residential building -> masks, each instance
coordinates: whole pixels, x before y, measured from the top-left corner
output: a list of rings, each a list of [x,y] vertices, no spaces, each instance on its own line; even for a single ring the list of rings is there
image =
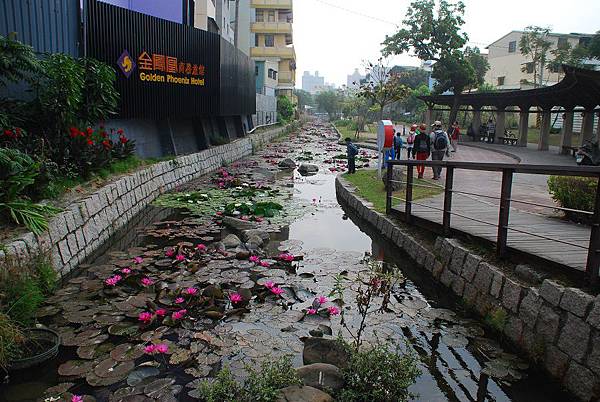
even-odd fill
[[[235,17],[235,7],[231,5],[229,0],[189,0],[194,15],[193,22],[194,27],[212,32],[217,33],[229,42],[233,44],[235,35],[234,28],[232,21]]]
[[[276,95],[278,84],[279,72],[278,74],[279,63],[276,61],[264,60],[266,61],[255,61],[256,89],[256,102],[257,106],[254,121],[254,125],[263,125],[277,122],[277,99]]]
[[[523,31],[512,31],[488,45],[488,60],[490,67],[485,77],[486,83],[505,90],[512,89],[527,89],[533,87],[534,73],[535,66],[528,57],[520,52],[519,43],[524,33]],[[594,34],[585,34],[573,33],[569,34],[549,33],[547,39],[551,44],[548,54],[548,60],[552,60],[553,56],[550,52],[562,46],[569,46],[574,47],[588,44]],[[563,76],[560,69],[551,70],[546,67],[542,71],[541,75],[538,79],[543,86],[553,85],[561,80]],[[593,62],[588,63],[598,64]]]
[[[355,89],[359,87],[361,80],[365,80],[365,76],[361,75],[358,68],[355,68],[353,74],[347,76],[347,88],[353,88]]]
[[[309,71],[305,71],[302,77],[302,89],[312,94],[317,94],[317,89],[321,88],[325,86],[325,78],[319,75],[319,71],[315,71],[315,73],[313,76]]]

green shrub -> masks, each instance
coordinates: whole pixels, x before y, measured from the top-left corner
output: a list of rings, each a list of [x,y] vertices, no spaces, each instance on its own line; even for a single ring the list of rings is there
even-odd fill
[[[594,210],[597,182],[596,178],[558,176],[551,176],[548,180],[548,185],[551,196],[561,207],[566,208],[593,212]],[[589,219],[586,215],[573,212],[564,212],[568,218],[577,222],[585,222]]]
[[[19,327],[6,314],[0,313],[0,368],[6,369],[9,362],[18,352],[19,346],[24,340],[23,335]]]
[[[208,402],[236,401],[243,402],[267,402],[276,401],[279,389],[294,385],[301,385],[301,381],[297,375],[288,355],[274,361],[266,361],[262,363],[259,369],[247,365],[248,377],[242,386],[236,382],[231,372],[228,368],[223,368],[212,382],[208,381],[202,381],[198,387],[198,392],[202,400]]]
[[[352,402],[360,402],[364,401],[377,402],[396,402],[407,401],[415,396],[407,391],[421,373],[417,365],[417,359],[413,354],[403,353],[397,345],[389,344],[378,345],[369,349],[365,348],[358,350],[346,343],[346,347],[350,353],[350,359],[348,367],[343,370],[346,386],[337,397],[337,401]]]
[[[285,96],[280,95],[277,99],[277,107],[278,117],[279,121],[286,123],[292,120],[294,113],[294,107],[291,101]]]
[[[502,332],[506,324],[508,316],[506,311],[502,308],[498,308],[493,311],[487,314],[484,320],[486,324],[498,332]]]

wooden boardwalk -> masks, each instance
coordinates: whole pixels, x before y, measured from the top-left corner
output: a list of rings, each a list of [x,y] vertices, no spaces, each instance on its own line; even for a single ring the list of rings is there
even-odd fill
[[[508,247],[585,272],[587,257],[587,249],[590,237],[590,227],[567,222],[559,219],[518,210],[513,207],[510,212],[508,239]],[[498,203],[493,200],[482,199],[478,197],[455,194],[453,200],[451,224],[452,228],[470,235],[494,242],[496,242],[498,217]],[[420,205],[412,204],[412,215],[425,220],[442,225],[443,194],[432,198],[414,201]],[[404,213],[405,205],[401,200],[393,199],[393,209]],[[558,240],[554,241],[523,233],[518,231],[527,232]],[[477,219],[480,223],[466,217]],[[560,241],[574,244],[573,245],[562,243]],[[458,216],[453,213],[465,216]],[[491,223],[490,225],[481,222]]]

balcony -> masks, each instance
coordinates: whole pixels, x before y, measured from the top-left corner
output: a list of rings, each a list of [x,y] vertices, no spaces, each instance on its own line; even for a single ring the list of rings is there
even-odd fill
[[[295,73],[288,71],[280,71],[279,74],[278,79],[278,83],[281,84],[295,84]]]
[[[292,24],[285,22],[255,22],[251,24],[251,32],[255,33],[292,34]]]
[[[255,58],[260,57],[276,57],[284,59],[296,59],[295,50],[293,47],[252,47],[250,50],[250,56]]]
[[[251,7],[257,9],[285,9],[292,10],[293,6],[293,0],[251,0]]]

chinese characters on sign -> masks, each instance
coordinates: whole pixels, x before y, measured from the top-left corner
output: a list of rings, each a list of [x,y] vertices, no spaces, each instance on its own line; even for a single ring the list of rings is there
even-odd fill
[[[196,64],[188,63],[175,57],[159,54],[150,54],[144,50],[139,56],[137,66],[139,70],[139,77],[141,81],[169,83],[183,85],[190,85],[205,86],[205,66]],[[129,53],[125,50],[118,63],[128,79],[135,67],[135,62],[129,58],[132,64],[127,66],[130,68],[125,72],[124,66],[124,57],[129,57]]]

